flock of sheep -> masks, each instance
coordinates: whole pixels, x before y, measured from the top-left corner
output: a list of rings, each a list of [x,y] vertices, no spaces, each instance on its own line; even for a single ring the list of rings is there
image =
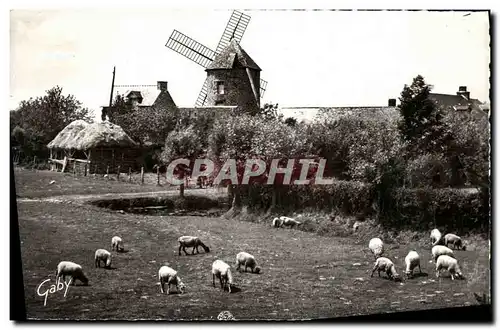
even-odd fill
[[[457,249],[465,250],[466,247],[461,238],[455,234],[449,233],[443,237],[438,229],[433,229],[430,235],[432,246],[431,254],[433,259],[436,264],[436,277],[439,277],[442,270],[447,270],[450,274],[453,281],[455,278],[464,279],[464,277],[452,250],[447,246],[450,244]],[[388,257],[382,257],[384,250],[384,245],[381,239],[377,238],[372,238],[369,243],[369,248],[375,256],[376,260],[371,276],[371,278],[376,270],[380,277],[380,272],[385,272],[390,279],[397,281],[401,281],[401,277],[397,272],[394,264]],[[418,266],[420,273],[422,273],[419,254],[415,251],[411,249],[405,258],[405,266],[406,264],[405,274],[408,278],[413,275],[413,271]]]
[[[70,284],[74,285],[76,280],[81,281],[84,285],[88,285],[89,280],[84,274],[82,266],[70,261],[62,261],[57,265],[56,279],[62,278],[65,282],[66,276],[70,277]],[[221,289],[225,290],[226,286],[230,294],[231,288],[234,284],[230,266],[223,261],[218,259],[213,262],[212,267],[212,283],[215,288],[215,278],[219,278]],[[161,293],[164,293],[164,287],[167,283],[167,294],[170,294],[170,286],[175,285],[178,292],[183,293],[186,287],[178,275],[177,271],[167,266],[162,266],[158,272]],[[178,238],[179,246],[179,255],[181,255],[181,249],[187,255],[186,248],[193,248],[191,254],[198,253],[200,245],[207,253],[211,250],[198,237],[190,236],[182,236]],[[236,256],[236,270],[241,271],[243,265],[245,273],[249,267],[252,273],[259,274],[261,269],[257,264],[253,255],[245,252],[239,252]],[[100,268],[102,262],[108,269],[111,265],[111,253],[104,249],[97,249],[95,253],[95,267]],[[124,248],[123,240],[117,236],[112,237],[112,251],[123,252]]]
[[[450,274],[453,281],[455,277],[462,279],[464,278],[452,249],[448,248],[449,244],[458,249],[465,250],[465,246],[459,236],[449,233],[443,237],[438,229],[433,229],[430,236],[432,245],[432,257],[436,265],[436,277],[439,277],[441,270],[447,270]],[[397,272],[394,264],[389,258],[381,256],[384,252],[384,244],[380,238],[372,238],[369,242],[369,247],[376,259],[371,275],[378,271],[379,277],[381,272],[385,272],[390,280],[401,281],[401,277]],[[219,259],[212,263],[212,283],[215,288],[215,278],[219,279],[221,290],[227,288],[230,294],[233,284],[233,278],[230,265]],[[164,293],[164,285],[167,284],[167,294],[170,294],[170,286],[175,285],[178,293],[183,293],[186,287],[175,270],[165,265],[160,268],[158,272],[161,293]],[[58,264],[56,278],[62,277],[64,281],[66,276],[70,276],[70,283],[74,285],[75,280],[81,281],[84,285],[88,285],[88,279],[85,275],[81,266],[69,261],[63,261]],[[190,236],[182,236],[178,238],[179,246],[178,252],[181,256],[181,249],[187,255],[186,248],[192,248],[191,254],[198,253],[200,245],[207,254],[211,250],[198,237]],[[252,273],[260,273],[261,269],[257,264],[254,256],[245,252],[239,252],[236,256],[236,269],[240,272],[243,265],[245,273],[249,267]],[[420,273],[422,272],[420,265],[420,255],[412,249],[405,258],[406,267],[405,274],[408,279],[413,275],[413,271],[418,266]],[[102,262],[108,269],[111,265],[111,253],[103,248],[95,251],[95,268],[101,267]],[[283,226],[293,227],[303,224],[291,218],[283,216],[278,218],[274,218],[272,223],[273,227],[281,228]],[[112,238],[112,251],[123,252],[124,248],[123,241],[120,237],[116,236]]]

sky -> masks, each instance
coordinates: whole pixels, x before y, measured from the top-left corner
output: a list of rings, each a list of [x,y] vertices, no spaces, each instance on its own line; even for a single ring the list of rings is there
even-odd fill
[[[262,103],[272,102],[284,107],[373,106],[386,106],[388,98],[397,98],[405,84],[409,84],[416,75],[421,74],[437,93],[455,94],[459,86],[466,85],[473,98],[488,102],[489,88],[490,39],[488,12],[473,12],[466,16],[467,12],[343,11],[241,10],[252,18],[241,41],[242,47],[262,69],[261,78],[269,82]],[[100,116],[100,107],[108,104],[113,69],[116,65],[115,84],[154,84],[158,81],[168,81],[169,92],[178,106],[193,106],[207,74],[202,67],[164,46],[174,28],[215,51],[215,49],[233,10],[187,9],[124,9],[12,10],[10,16],[10,86],[9,109],[15,109],[21,100],[44,95],[45,91],[57,85],[63,87],[63,94],[72,94]]]

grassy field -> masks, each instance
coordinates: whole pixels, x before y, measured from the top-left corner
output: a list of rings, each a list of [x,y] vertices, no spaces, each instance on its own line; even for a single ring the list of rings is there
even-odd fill
[[[200,217],[149,216],[121,213],[80,203],[48,202],[42,198],[64,195],[118,194],[146,191],[164,191],[165,187],[145,186],[80,177],[45,171],[38,172],[16,169],[16,193],[21,197],[18,208],[26,303],[28,318],[41,319],[138,319],[199,320],[216,319],[220,311],[230,311],[237,320],[274,319],[310,319],[471,305],[477,304],[472,292],[489,292],[490,282],[488,245],[486,241],[476,243],[471,251],[455,251],[467,280],[452,281],[448,276],[436,279],[428,243],[410,242],[406,245],[388,245],[386,255],[395,261],[398,272],[403,273],[404,257],[411,248],[420,252],[423,275],[398,284],[376,275],[370,279],[373,257],[365,244],[357,244],[353,238],[327,237],[296,230],[272,228],[268,225],[220,218]],[[258,275],[233,271],[237,292],[230,294],[212,286],[211,264],[217,257],[233,265],[235,256],[239,251],[247,251],[255,256],[263,271]],[[38,285],[48,278],[55,285],[55,269],[60,260],[70,260],[81,264],[90,281],[90,285],[69,287],[65,298],[63,290],[50,294],[44,307],[44,298],[37,294]],[[187,288],[185,294],[160,294],[157,275],[158,269],[166,263],[178,271]],[[126,253],[113,254],[113,270],[94,269],[93,255],[97,248],[111,249],[110,242],[114,234],[124,238]],[[197,235],[211,248],[210,253],[178,256],[177,238],[182,235]],[[206,190],[193,190],[187,192],[208,194]]]

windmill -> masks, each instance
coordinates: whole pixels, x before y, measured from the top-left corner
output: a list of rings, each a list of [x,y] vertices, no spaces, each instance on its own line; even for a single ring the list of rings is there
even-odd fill
[[[182,55],[205,68],[207,68],[212,62],[216,55],[220,53],[224,48],[228,46],[231,40],[234,39],[239,43],[241,40],[248,24],[250,20],[250,16],[234,10],[224,31],[215,51],[214,51],[189,37],[176,30],[173,31],[166,44],[167,47]],[[195,106],[204,106],[207,97],[208,85],[206,78],[204,83],[196,101]],[[267,81],[260,79],[260,97],[263,97],[265,91],[267,86]]]

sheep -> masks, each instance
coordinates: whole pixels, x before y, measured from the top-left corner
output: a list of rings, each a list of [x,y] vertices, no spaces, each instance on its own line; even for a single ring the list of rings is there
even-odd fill
[[[280,228],[283,226],[283,222],[282,220],[278,218],[274,218],[272,223],[273,225],[273,227]]]
[[[439,256],[443,255],[447,255],[453,257],[454,257],[454,255],[453,250],[445,246],[441,245],[437,245],[433,247],[431,251],[432,255],[432,257],[434,260],[436,262]]]
[[[111,264],[111,253],[108,251],[104,249],[97,249],[95,253],[95,266],[96,268],[100,267],[101,262],[102,260],[105,264],[105,268],[109,268]]]
[[[112,239],[112,251],[116,250],[118,253],[118,251],[123,252],[124,250],[123,240],[119,237],[118,236],[114,236]]]
[[[451,233],[449,233],[444,236],[444,244],[447,248],[448,246],[448,244],[453,244],[451,245],[457,249],[467,250],[465,244],[463,244],[461,237]]]
[[[167,295],[170,294],[170,285],[176,285],[177,291],[181,293],[184,293],[185,287],[185,285],[181,280],[177,274],[177,271],[167,266],[162,266],[159,270],[158,275],[160,283],[161,294],[162,293],[164,293],[164,284],[167,283]]]
[[[279,219],[282,221],[282,225],[291,227],[292,229],[294,226],[298,226],[302,224],[302,222],[300,222],[291,218],[285,216],[281,216]]]
[[[193,247],[192,254],[194,254],[195,248],[197,253],[199,253],[199,249],[198,251],[199,246],[202,246],[206,253],[210,252],[210,251],[209,247],[204,244],[198,237],[190,236],[182,236],[178,238],[179,246],[179,255],[181,255],[181,249],[185,252],[186,256],[188,254],[185,249],[187,247]]]
[[[229,293],[231,293],[231,287],[233,284],[233,280],[231,270],[229,265],[223,261],[221,260],[215,260],[212,266],[213,284],[214,288],[215,286],[215,277],[217,277],[220,281],[221,287],[224,291],[225,286],[227,285]]]
[[[375,259],[380,258],[384,251],[384,246],[383,241],[379,238],[372,238],[369,242],[369,249],[371,250],[375,257]]]
[[[420,273],[422,273],[421,267],[420,264],[420,257],[417,252],[413,250],[409,252],[405,258],[406,269],[405,273],[408,278],[412,274],[414,269],[418,266]]]
[[[376,261],[372,270],[371,278],[372,277],[373,277],[374,272],[377,270],[380,278],[380,272],[384,270],[389,278],[389,279],[393,279],[397,281],[400,280],[400,276],[397,272],[395,268],[394,263],[389,259],[385,257],[378,257]]]
[[[245,272],[247,271],[247,267],[251,268],[252,273],[259,273],[261,269],[256,263],[254,256],[248,253],[244,252],[241,252],[236,255],[236,262],[237,270],[240,271],[240,266],[243,265],[245,266]]]
[[[452,280],[456,277],[460,279],[464,279],[464,277],[462,273],[458,264],[458,261],[454,258],[447,255],[440,255],[437,260],[436,265],[436,277],[439,278],[440,273],[441,269],[448,270],[451,276]]]
[[[430,237],[432,245],[433,246],[437,245],[441,240],[442,239],[442,235],[440,231],[436,228],[431,231]]]
[[[57,265],[56,275],[56,279],[62,277],[64,282],[66,275],[70,276],[70,282],[73,286],[76,280],[80,280],[84,285],[88,285],[88,279],[85,275],[81,266],[73,262],[67,261],[62,261]]]

